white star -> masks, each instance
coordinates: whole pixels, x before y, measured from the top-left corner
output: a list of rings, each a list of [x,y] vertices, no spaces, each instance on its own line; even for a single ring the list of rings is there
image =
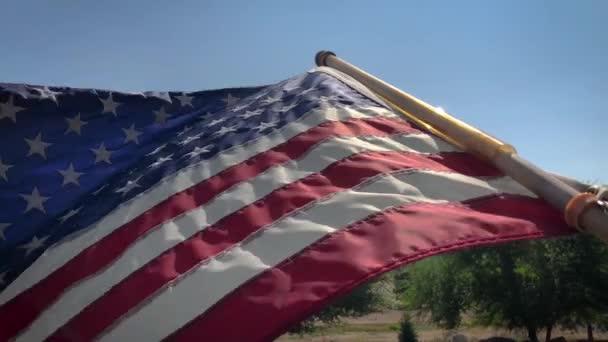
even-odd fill
[[[203,133],[192,136],[189,136],[185,138],[185,139],[180,142],[178,144],[183,146],[188,144],[193,141],[197,140],[202,134]]]
[[[39,92],[39,98],[42,99],[50,99],[54,102],[57,103],[57,96],[61,94],[61,92],[55,92],[51,90],[46,86],[42,88],[32,88],[36,91]]]
[[[269,91],[262,91],[258,92],[255,96],[252,95],[251,97],[256,100],[261,98],[269,94]]]
[[[146,91],[145,93],[144,91],[144,96],[149,98],[150,97],[157,98],[168,103],[172,103],[172,100],[169,94],[170,93],[164,92],[150,91]]]
[[[30,156],[34,154],[37,154],[41,156],[45,159],[46,159],[46,148],[53,144],[47,143],[42,141],[41,133],[37,133],[39,134],[33,139],[29,139],[25,138],[25,140],[29,146],[29,151],[27,156]]]
[[[293,82],[289,83],[289,82],[282,88],[287,92],[289,92],[300,88],[300,87],[297,82]]]
[[[221,129],[214,133],[216,135],[224,135],[231,132],[235,132],[237,130],[238,126],[239,125],[234,125],[232,126],[222,126]]]
[[[228,119],[225,116],[224,118],[220,118],[212,120],[208,125],[207,123],[207,127],[209,127],[217,125],[219,123],[223,122]]]
[[[142,134],[142,132],[135,130],[134,125],[135,124],[132,124],[129,129],[122,128],[123,132],[124,132],[126,137],[124,142],[125,144],[131,141],[132,141],[136,144],[139,144],[138,136]]]
[[[1,158],[0,159],[0,177],[1,177],[6,181],[8,181],[7,172],[13,165],[5,164],[3,162]]]
[[[24,212],[25,213],[31,210],[32,209],[37,209],[45,213],[44,204],[50,197],[41,196],[36,186],[34,188],[31,194],[21,194],[19,195],[27,201],[27,206]]]
[[[68,168],[65,170],[57,170],[63,177],[63,182],[62,186],[64,186],[67,184],[74,184],[78,186],[80,186],[78,178],[85,173],[76,172],[73,167],[73,163],[70,163]]]
[[[79,209],[73,209],[69,210],[66,214],[58,218],[61,223],[62,224],[70,218],[77,214],[83,208],[81,207],[77,208]]]
[[[116,190],[116,193],[120,193],[124,196],[125,195],[132,190],[141,186],[137,183],[142,177],[143,176],[139,176],[138,178],[134,180],[130,180],[122,187]]]
[[[277,102],[280,102],[280,98],[279,97],[275,98],[269,96],[261,101],[261,103],[266,105],[270,105]]]
[[[185,126],[183,130],[178,133],[177,136],[181,136],[191,131],[194,128],[191,126]]]
[[[168,113],[166,111],[164,106],[159,109],[160,110],[154,111],[155,115],[155,122],[159,124],[163,124],[166,123],[168,117]]]
[[[278,112],[285,113],[291,110],[296,107],[297,107],[297,104],[295,103],[292,104],[283,106],[283,107],[278,110]]]
[[[207,145],[209,146],[201,147],[195,147],[194,150],[186,154],[190,158],[196,157],[201,155],[201,154],[209,152],[212,145]]]
[[[8,223],[0,223],[0,240],[5,240],[6,238],[5,234],[5,230],[12,224]]]
[[[199,121],[203,121],[207,119],[206,118],[212,115],[214,113],[207,111],[204,115],[200,117]]]
[[[265,111],[261,109],[257,109],[253,111],[246,111],[243,115],[242,113],[239,117],[243,119],[247,119],[254,116],[257,116],[263,113]]]
[[[323,96],[319,97],[319,101],[321,102],[328,101],[338,101],[339,99],[339,97],[333,95],[331,96]]]
[[[19,246],[19,248],[23,248],[26,249],[26,256],[27,256],[32,252],[37,249],[43,246],[45,241],[48,239],[48,236],[40,239],[38,239],[35,235],[30,242],[26,244]]]
[[[122,92],[129,95],[140,96],[145,97],[145,94],[142,92],[128,91],[124,91]]]
[[[173,153],[171,155],[157,159],[157,161],[156,161],[149,166],[151,168],[156,168],[160,166],[164,163],[168,161],[172,160]]]
[[[8,101],[7,103],[0,103],[0,120],[5,118],[9,118],[10,119],[14,122],[16,122],[16,116],[17,115],[15,114],[25,109],[23,107],[15,106],[13,102],[14,100],[13,96],[9,96]]]
[[[233,112],[237,112],[244,109],[249,107],[249,105],[239,105],[234,107],[230,110]]]
[[[93,192],[92,193],[95,197],[98,194],[109,185],[107,184],[105,184]]]
[[[167,144],[162,144],[164,145],[159,146],[155,149],[149,153],[147,154],[146,155],[146,156],[150,156],[155,154],[159,152],[167,146]]]
[[[225,97],[222,101],[226,103],[226,106],[227,108],[230,107],[235,104],[239,101],[239,98],[233,96],[229,93],[226,98]]]
[[[81,135],[81,130],[82,126],[86,125],[88,123],[80,119],[80,113],[73,118],[65,118],[68,124],[68,127],[64,133],[65,134],[67,135],[68,133],[73,132],[79,135]]]
[[[253,128],[257,130],[260,132],[268,128],[270,128],[275,127],[278,123],[278,121],[273,121],[269,122],[264,122],[260,123],[260,125],[256,127]]]
[[[110,159],[111,155],[112,152],[108,151],[105,146],[103,142],[102,142],[99,148],[95,149],[91,149],[91,150],[95,155],[95,163],[102,162],[102,161],[108,163],[108,164],[112,164]]]
[[[102,113],[113,113],[116,117],[117,115],[116,110],[120,103],[114,101],[113,98],[113,94],[110,92],[107,99],[98,98],[103,103],[103,108]]]
[[[193,107],[192,100],[195,98],[191,96],[187,96],[185,93],[184,95],[176,96],[175,97],[177,98],[180,103],[180,104],[182,107],[189,106]]]
[[[314,91],[316,89],[312,88],[309,88],[305,90],[300,92],[299,94],[300,96],[305,95],[309,93]]]
[[[12,92],[20,96],[21,98],[26,99],[30,94],[29,89],[32,88],[22,84],[12,84],[7,87],[5,84],[5,90]]]

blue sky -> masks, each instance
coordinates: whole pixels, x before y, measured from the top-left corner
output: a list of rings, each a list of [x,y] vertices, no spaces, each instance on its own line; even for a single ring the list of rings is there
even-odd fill
[[[605,103],[608,96],[608,1],[261,1],[78,1],[74,0],[34,1],[3,1],[0,25],[0,81],[124,90],[195,90],[271,83],[311,69],[316,51],[327,49],[389,82],[516,146],[523,156],[546,169],[584,180],[608,182],[608,114]]]

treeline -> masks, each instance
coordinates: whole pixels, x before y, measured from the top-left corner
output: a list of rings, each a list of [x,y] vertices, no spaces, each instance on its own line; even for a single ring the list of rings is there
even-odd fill
[[[530,341],[538,341],[538,330],[546,330],[545,341],[551,340],[551,331],[557,326],[567,329],[586,329],[589,340],[593,340],[593,333],[595,329],[608,330],[608,247],[596,239],[581,235],[557,239],[517,242],[490,247],[466,250],[447,255],[430,258],[397,270],[372,283],[364,285],[293,330],[313,329],[316,322],[334,322],[342,316],[356,316],[388,308],[395,305],[393,298],[397,298],[400,307],[410,315],[416,314],[445,329],[457,328],[462,322],[464,313],[478,325],[500,327],[511,329],[526,329]]]

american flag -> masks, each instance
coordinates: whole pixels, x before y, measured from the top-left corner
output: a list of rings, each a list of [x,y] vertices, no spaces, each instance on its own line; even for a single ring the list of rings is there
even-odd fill
[[[252,341],[270,340],[357,285],[393,268],[427,256],[470,246],[569,233],[559,213],[498,170],[404,120],[356,81],[328,68],[318,68],[270,86],[192,92],[151,92],[137,93],[0,83],[0,340],[24,341],[153,341],[157,340]]]

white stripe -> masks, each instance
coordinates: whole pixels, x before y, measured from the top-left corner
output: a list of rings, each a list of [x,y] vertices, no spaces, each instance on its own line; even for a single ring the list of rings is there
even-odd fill
[[[438,139],[425,134],[398,134],[388,137],[332,137],[312,148],[298,160],[293,160],[271,168],[247,182],[239,184],[225,191],[206,204],[179,216],[157,227],[136,242],[110,266],[97,274],[72,287],[42,313],[32,324],[30,333],[25,333],[18,340],[32,340],[44,339],[49,334],[66,323],[79,312],[132,273],[167,250],[236,211],[264,197],[284,185],[292,183],[314,173],[321,171],[334,162],[365,151],[403,151],[429,153],[449,152],[454,151],[454,147]]]
[[[339,80],[347,85],[364,96],[382,105],[388,109],[391,109],[389,105],[388,105],[381,99],[372,91],[364,85],[349,75],[342,72],[336,69],[329,67],[322,66],[318,66],[309,71],[310,73],[317,72],[325,73]]]
[[[160,292],[136,312],[126,317],[102,337],[102,341],[125,341],[134,340],[157,341],[167,336],[189,322],[246,281],[292,256],[324,236],[370,215],[394,206],[419,202],[442,203],[449,201],[460,201],[497,193],[514,193],[530,195],[529,192],[509,178],[502,178],[486,181],[462,175],[429,171],[420,171],[381,176],[365,183],[356,189],[342,192],[274,223],[252,238],[197,267],[174,284]]]
[[[119,206],[92,226],[87,228],[85,232],[48,249],[40,257],[0,294],[0,306],[21,292],[40,281],[83,250],[97,242],[117,228],[127,223],[172,195],[188,188],[220,172],[226,168],[244,161],[257,154],[272,148],[286,141],[299,134],[328,121],[338,121],[353,118],[367,118],[379,116],[388,116],[395,117],[395,114],[380,107],[370,107],[357,110],[350,108],[326,108],[322,110],[315,109],[305,115],[301,118],[266,136],[262,136],[243,146],[236,146],[223,152],[211,160],[207,160],[180,170],[164,179],[143,193],[124,203]]]

